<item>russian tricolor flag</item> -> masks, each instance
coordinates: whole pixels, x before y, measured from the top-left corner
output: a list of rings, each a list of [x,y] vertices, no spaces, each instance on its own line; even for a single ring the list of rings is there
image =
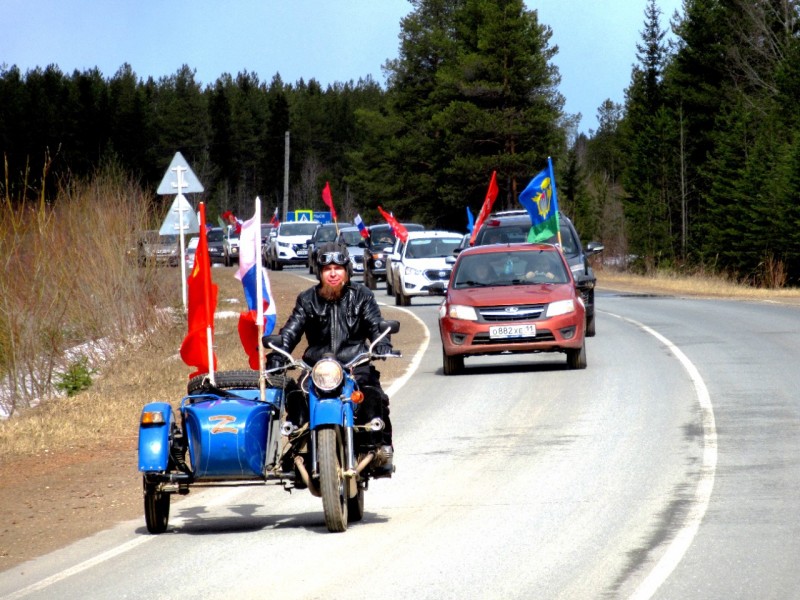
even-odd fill
[[[358,228],[359,231],[362,237],[369,240],[369,233],[363,221],[360,216],[360,214],[356,214],[354,218],[354,222]]]
[[[240,314],[238,329],[243,348],[248,356],[250,368],[259,371],[263,366],[260,359],[260,345],[261,335],[271,334],[275,326],[277,316],[275,303],[272,298],[269,279],[263,268],[260,256],[261,246],[261,213],[260,198],[256,197],[255,216],[242,224],[239,245],[240,249],[239,266],[236,276],[242,283],[248,310]],[[263,327],[263,333],[259,334],[259,327]]]

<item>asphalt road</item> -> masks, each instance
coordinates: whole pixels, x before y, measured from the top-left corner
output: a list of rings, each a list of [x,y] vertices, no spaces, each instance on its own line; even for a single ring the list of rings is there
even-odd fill
[[[391,480],[374,481],[366,495],[364,520],[341,534],[327,533],[319,500],[304,492],[287,493],[273,485],[194,492],[174,506],[168,534],[148,536],[142,519],[130,522],[0,575],[0,596],[11,598],[276,598],[287,599],[602,598],[800,598],[800,516],[800,460],[800,374],[795,366],[800,310],[779,305],[599,294],[597,336],[587,340],[588,369],[568,371],[563,354],[467,359],[465,374],[448,378],[442,374],[435,299],[416,300],[408,310],[426,322],[432,337],[413,377],[392,394],[397,472]]]

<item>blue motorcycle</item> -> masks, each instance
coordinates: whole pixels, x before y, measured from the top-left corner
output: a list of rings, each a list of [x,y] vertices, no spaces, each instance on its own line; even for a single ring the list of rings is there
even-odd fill
[[[353,375],[354,368],[377,359],[400,357],[400,353],[377,355],[372,351],[384,337],[399,330],[399,321],[384,321],[381,325],[382,334],[362,353],[345,365],[327,355],[312,367],[280,349],[280,336],[266,337],[270,348],[286,357],[286,365],[260,373],[256,371],[224,371],[216,373],[212,383],[206,374],[189,380],[188,395],[181,400],[177,416],[170,403],[156,402],[146,404],[141,414],[139,433],[139,469],[143,474],[145,522],[149,533],[163,533],[168,527],[171,494],[188,494],[192,486],[268,483],[280,485],[286,490],[307,489],[322,501],[326,527],[331,532],[344,532],[349,522],[361,521],[364,513],[364,494],[371,478],[390,476],[383,467],[378,435],[385,425],[373,403],[369,409]],[[297,382],[286,376],[286,372],[296,369],[302,372]]]

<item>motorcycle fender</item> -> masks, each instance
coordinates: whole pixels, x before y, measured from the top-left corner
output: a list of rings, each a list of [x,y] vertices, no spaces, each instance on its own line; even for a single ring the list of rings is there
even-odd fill
[[[310,427],[315,430],[318,426],[331,424],[332,425],[342,425],[344,422],[344,404],[338,399],[322,400],[312,403],[312,412],[310,416]]]
[[[163,472],[167,470],[169,458],[169,434],[171,430],[174,418],[171,405],[163,402],[146,403],[141,413],[159,412],[163,415],[162,422],[150,424],[142,424],[140,419],[138,452],[139,462],[139,471],[146,472]]]

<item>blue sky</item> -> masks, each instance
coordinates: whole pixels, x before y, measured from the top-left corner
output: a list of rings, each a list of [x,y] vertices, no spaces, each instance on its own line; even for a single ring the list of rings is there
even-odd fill
[[[3,30],[0,39],[0,65],[17,65],[22,72],[56,63],[64,73],[96,67],[109,79],[127,61],[139,78],[171,76],[184,64],[196,70],[196,79],[203,84],[213,83],[221,74],[249,71],[268,83],[277,72],[288,83],[315,78],[324,85],[370,76],[384,84],[381,65],[398,54],[400,21],[412,8],[407,0],[237,0],[229,2],[202,0],[2,0]],[[596,110],[606,98],[622,103],[644,22],[645,0],[526,0],[527,8],[538,9],[540,21],[551,26],[559,53],[553,61],[560,69],[567,113],[582,113],[581,131],[597,128]],[[668,19],[681,4],[681,0],[660,0],[663,27],[668,28]]]

